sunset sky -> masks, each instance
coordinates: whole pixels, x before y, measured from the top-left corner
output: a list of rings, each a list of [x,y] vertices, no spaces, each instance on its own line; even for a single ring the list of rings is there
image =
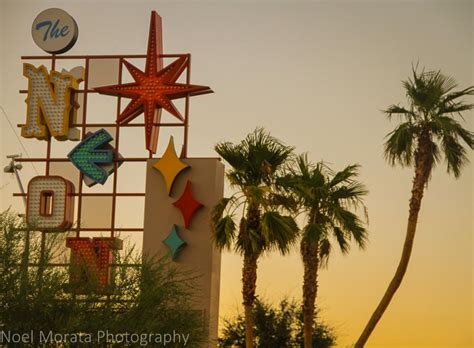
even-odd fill
[[[215,94],[192,98],[191,108],[189,156],[216,156],[212,148],[220,140],[239,141],[257,126],[262,126],[284,142],[295,146],[297,152],[306,152],[313,161],[326,160],[336,170],[354,162],[362,165],[360,180],[371,190],[366,201],[370,218],[369,243],[365,251],[354,249],[346,256],[334,252],[327,269],[321,272],[317,304],[324,321],[335,328],[339,347],[344,348],[355,342],[382,295],[399,261],[405,232],[413,170],[390,167],[383,158],[383,137],[397,125],[384,117],[381,110],[394,103],[406,103],[401,81],[410,75],[413,63],[454,76],[462,88],[473,84],[474,11],[472,1],[230,1],[58,1],[0,0],[0,103],[15,127],[25,121],[24,95],[19,95],[17,90],[26,88],[20,56],[44,54],[31,39],[31,24],[38,13],[49,7],[61,7],[75,18],[79,27],[79,39],[69,54],[145,54],[150,10],[156,10],[163,17],[164,53],[192,53],[192,83],[212,86]],[[402,286],[368,342],[367,347],[424,347],[474,347],[473,334],[474,293],[473,284],[473,165],[467,166],[459,180],[447,175],[444,164],[436,168],[423,201],[411,264]],[[290,256],[265,255],[259,263],[257,294],[275,302],[285,296],[301,299],[302,262],[296,249]],[[234,314],[241,304],[241,258],[233,253],[223,253],[220,310],[223,317]],[[2,113],[0,117],[2,167],[8,163],[4,155],[24,152]],[[21,200],[11,195],[19,190],[13,176],[0,175],[1,208],[23,209]],[[124,226],[143,221],[143,207],[129,205],[122,207]],[[97,121],[115,121],[115,115],[107,111],[114,98],[93,100],[104,110],[95,116]],[[134,155],[144,151],[143,130],[127,148],[122,139],[121,152]],[[31,157],[43,155],[44,143],[21,138]],[[125,174],[121,185],[137,185],[143,191],[145,181]],[[28,163],[21,173],[25,185],[36,173]],[[467,113],[467,128],[473,130],[472,113]],[[158,154],[164,152],[164,143],[160,143]],[[133,240],[140,242],[141,236],[134,235]]]

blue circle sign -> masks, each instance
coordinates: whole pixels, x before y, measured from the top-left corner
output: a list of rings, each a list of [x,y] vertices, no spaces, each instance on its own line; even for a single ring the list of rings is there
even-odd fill
[[[63,53],[71,49],[77,40],[78,36],[78,26],[74,19],[64,10],[56,8],[51,8],[41,12],[35,19],[32,26],[32,37],[37,46],[49,53],[54,54],[58,54]]]

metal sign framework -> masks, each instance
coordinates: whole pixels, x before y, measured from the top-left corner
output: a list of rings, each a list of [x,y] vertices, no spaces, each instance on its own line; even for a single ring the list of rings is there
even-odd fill
[[[88,95],[99,93],[95,90],[89,88],[90,70],[91,61],[105,59],[118,60],[118,83],[122,82],[124,60],[136,58],[146,59],[146,54],[136,55],[72,55],[58,56],[53,54],[45,56],[22,56],[21,60],[49,60],[52,71],[56,69],[57,60],[71,60],[78,61],[78,66],[84,63],[85,73],[82,89],[77,89],[76,93],[83,94],[82,109],[82,120],[78,123],[69,126],[81,128],[81,139],[85,138],[88,128],[98,128],[103,127],[115,129],[114,146],[116,150],[113,161],[114,169],[109,178],[113,181],[111,193],[89,193],[83,191],[83,174],[78,170],[79,184],[74,196],[77,205],[77,225],[71,230],[76,232],[76,237],[80,237],[82,232],[110,232],[110,237],[116,237],[116,232],[143,232],[143,227],[116,227],[117,197],[145,197],[145,192],[118,192],[118,172],[119,162],[144,162],[153,157],[153,153],[148,150],[148,156],[142,157],[127,157],[125,153],[119,159],[120,139],[120,129],[131,127],[144,127],[145,123],[132,123],[119,125],[118,123],[94,123],[88,121]],[[82,227],[81,220],[84,197],[112,197],[110,227]],[[184,122],[166,123],[153,123],[157,127],[183,127],[183,145],[180,157],[186,158],[188,147],[189,109],[189,95],[186,95],[184,106]],[[50,166],[52,162],[69,162],[69,158],[51,157],[53,142],[50,137],[46,142],[45,156],[33,158],[17,158],[18,162],[37,162],[45,164],[45,176],[50,175]],[[191,54],[160,54],[159,58],[174,58],[187,57],[185,76],[185,84],[190,86],[191,70]],[[119,96],[116,103],[116,118],[121,114],[121,97]],[[15,197],[23,197],[28,194],[14,193]],[[28,90],[19,90],[20,94],[26,94]]]

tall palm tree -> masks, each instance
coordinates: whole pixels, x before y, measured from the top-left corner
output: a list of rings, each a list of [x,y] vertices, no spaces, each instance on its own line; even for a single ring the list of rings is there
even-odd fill
[[[283,196],[278,194],[275,188],[275,182],[284,165],[291,156],[293,148],[285,145],[262,129],[258,128],[238,144],[227,142],[221,142],[214,147],[216,151],[231,167],[226,174],[228,181],[239,192],[228,198],[223,198],[214,208],[212,214],[212,222],[214,242],[219,249],[229,249],[233,246],[235,251],[243,256],[242,282],[243,286],[242,291],[246,330],[246,348],[253,347],[253,335],[254,323],[252,312],[254,303],[257,277],[257,265],[259,257],[266,251],[277,250],[284,254],[288,252],[292,244],[298,236],[298,228],[292,217],[283,214],[283,210],[286,206],[288,201]],[[236,218],[240,217],[239,227],[237,229]]]
[[[367,214],[362,199],[368,192],[363,184],[357,181],[359,165],[350,165],[340,171],[335,173],[321,161],[315,165],[309,163],[306,155],[301,155],[297,159],[295,168],[290,168],[288,175],[279,180],[284,188],[290,191],[298,204],[300,212],[304,212],[306,219],[306,224],[302,232],[300,248],[304,269],[303,294],[304,348],[314,347],[312,341],[314,327],[315,303],[318,287],[318,274],[320,267],[326,266],[332,247],[332,239],[336,242],[343,254],[349,252],[351,239],[361,248],[365,246],[367,235],[364,223],[355,212],[362,207],[366,218]]]
[[[418,217],[425,188],[431,176],[433,168],[444,158],[447,166],[447,172],[458,178],[463,168],[468,162],[467,151],[463,144],[472,150],[474,146],[474,133],[466,129],[455,119],[458,115],[462,120],[462,112],[473,109],[474,105],[463,102],[460,98],[474,94],[474,85],[456,92],[457,85],[455,79],[444,75],[439,71],[423,71],[419,74],[414,67],[413,72],[413,78],[403,82],[409,107],[402,107],[398,105],[392,105],[385,112],[390,120],[394,114],[399,116],[402,121],[387,137],[385,144],[385,157],[391,165],[414,166],[415,171],[412,186],[406,235],[400,262],[394,275],[385,293],[355,345],[356,348],[360,348],[364,346],[373,330],[385,311],[404,278],[412,251]]]

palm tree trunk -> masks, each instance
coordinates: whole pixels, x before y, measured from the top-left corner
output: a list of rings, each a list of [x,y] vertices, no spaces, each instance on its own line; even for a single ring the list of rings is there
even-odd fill
[[[303,310],[304,332],[304,348],[312,348],[313,344],[312,341],[314,324],[315,302],[318,288],[317,279],[319,263],[318,250],[318,243],[310,243],[303,238],[301,242],[301,250],[304,268],[303,297]]]
[[[418,216],[420,209],[425,187],[428,181],[432,166],[432,158],[430,155],[430,145],[425,143],[422,138],[415,155],[415,176],[414,176],[409,209],[409,214],[406,235],[401,258],[395,274],[379,304],[373,313],[357,342],[354,347],[357,348],[363,348],[371,334],[387,308],[396,292],[400,286],[406,272],[411,255],[416,231]]]
[[[245,253],[244,256],[244,263],[242,273],[242,278],[243,288],[242,290],[245,319],[245,336],[246,348],[253,348],[254,334],[254,327],[253,308],[255,297],[256,284],[257,276],[257,256]]]

